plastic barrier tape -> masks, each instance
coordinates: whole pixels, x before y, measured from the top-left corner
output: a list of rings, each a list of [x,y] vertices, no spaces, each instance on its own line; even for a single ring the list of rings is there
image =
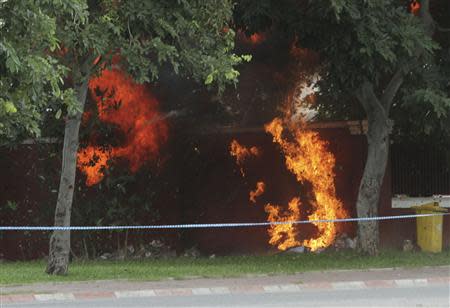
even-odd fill
[[[433,213],[431,214],[417,214],[394,216],[368,217],[335,219],[308,220],[294,221],[290,221],[243,223],[216,223],[194,224],[153,225],[147,225],[102,226],[0,226],[0,231],[80,231],[112,230],[122,230],[126,229],[130,230],[137,229],[182,229],[205,228],[225,228],[248,227],[253,227],[277,225],[304,224],[331,223],[347,222],[366,221],[376,221],[387,220],[406,219],[420,217],[424,217],[449,215],[450,213]]]

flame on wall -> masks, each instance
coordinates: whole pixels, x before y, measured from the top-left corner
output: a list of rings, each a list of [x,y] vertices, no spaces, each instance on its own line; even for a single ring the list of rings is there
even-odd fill
[[[260,182],[257,182],[255,190],[250,191],[249,196],[249,201],[256,203],[256,198],[260,196],[264,193],[265,189],[265,183],[262,181],[258,181]]]
[[[328,149],[326,143],[317,132],[307,129],[302,121],[291,121],[287,115],[285,119],[276,118],[265,126],[266,132],[272,135],[274,143],[279,146],[285,157],[285,164],[288,170],[295,175],[297,180],[300,184],[307,183],[311,184],[314,197],[311,201],[314,212],[305,219],[310,220],[330,220],[347,217],[342,203],[336,196],[336,191],[334,181],[335,175],[334,171],[335,157]],[[317,229],[314,239],[299,240],[300,235],[298,226],[293,224],[273,225],[268,229],[270,244],[276,246],[279,250],[283,250],[302,245],[309,248],[313,251],[330,246],[334,241],[337,235],[337,226],[333,223],[313,223]],[[268,203],[264,208],[268,216],[267,220],[271,222],[280,222],[297,221],[301,219],[301,200],[297,197],[293,197],[287,207]],[[242,168],[242,162],[253,154],[257,156],[258,152],[256,147],[248,148],[242,146],[234,139],[231,144],[231,155],[235,156],[237,164]],[[256,183],[256,189],[249,192],[249,201],[256,203],[256,198],[264,193],[266,186],[262,180]]]
[[[232,140],[231,144],[230,145],[230,154],[236,158],[236,162],[240,169],[241,174],[244,178],[245,174],[243,167],[244,162],[249,158],[259,156],[259,150],[257,147],[253,146],[248,148],[242,145],[236,140]]]
[[[100,121],[116,125],[126,136],[126,142],[121,146],[104,149],[97,146],[89,146],[79,150],[77,166],[86,176],[86,185],[91,186],[100,182],[104,176],[103,172],[108,166],[108,162],[114,158],[123,158],[127,160],[131,171],[136,172],[146,161],[156,158],[160,147],[168,139],[168,127],[166,122],[162,119],[158,110],[158,102],[145,85],[135,83],[129,75],[117,68],[103,70],[99,76],[90,80],[89,87],[91,94],[97,105]]]
[[[273,136],[273,141],[279,145],[285,157],[285,164],[288,170],[293,173],[300,184],[307,182],[311,183],[314,198],[313,203],[314,212],[308,216],[308,220],[330,219],[343,218],[346,214],[341,201],[337,199],[334,181],[335,175],[334,171],[335,161],[334,155],[327,148],[327,143],[321,139],[319,133],[306,129],[300,122],[294,123],[276,117],[272,122],[265,126],[266,131]],[[277,246],[281,251],[300,244],[309,248],[313,251],[330,246],[333,242],[337,234],[337,226],[333,223],[312,223],[318,228],[317,236],[300,243],[294,239],[296,234],[294,225],[273,225],[269,232],[271,236],[270,244]],[[290,219],[299,217],[299,213],[293,208],[301,206],[299,198],[293,198],[289,204],[289,212],[283,216]],[[270,205],[265,207],[269,215],[269,222],[281,217],[279,207]],[[288,139],[282,135],[286,132],[293,138]]]
[[[270,238],[268,243],[276,247],[280,250],[285,250],[289,248],[302,245],[302,242],[298,240],[299,234],[299,229],[294,227],[292,224],[283,224],[281,225],[274,225],[269,228],[268,231]],[[299,221],[301,217],[300,209],[301,205],[300,198],[295,197],[290,200],[287,210],[282,207],[277,205],[267,204],[264,209],[268,214],[267,220],[273,222],[282,222]]]

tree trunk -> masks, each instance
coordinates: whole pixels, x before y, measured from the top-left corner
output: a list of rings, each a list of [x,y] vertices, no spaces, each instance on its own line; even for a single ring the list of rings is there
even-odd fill
[[[88,78],[80,84],[75,86],[75,90],[79,104],[80,110],[76,115],[67,119],[65,126],[62,165],[61,175],[57,203],[55,213],[55,226],[70,226],[70,222],[72,205],[75,182],[77,155],[79,140],[79,129],[81,121],[82,112],[84,108],[88,87]],[[68,268],[70,248],[70,231],[58,231],[54,230],[50,239],[48,263],[45,271],[49,274],[63,275],[67,274]]]
[[[414,61],[410,61],[399,66],[384,90],[379,100],[375,95],[373,84],[368,81],[364,82],[355,94],[365,111],[368,118],[368,131],[367,135],[368,147],[367,159],[363,175],[360,186],[356,205],[358,218],[377,216],[382,184],[384,178],[389,152],[389,136],[393,125],[389,119],[389,113],[393,100],[404,80],[404,76],[411,71]],[[378,221],[360,221],[358,224],[358,247],[360,251],[372,255],[378,254],[378,244],[379,238],[378,225]],[[426,31],[430,37],[434,34],[436,25],[429,11],[430,0],[422,0],[420,3],[420,15]],[[418,50],[416,56],[418,57],[423,54],[424,50]]]
[[[362,179],[360,185],[357,202],[357,215],[359,218],[366,217],[374,217],[378,216],[378,208],[382,185],[388,160],[389,146],[389,137],[390,129],[383,118],[376,118],[369,122],[367,137],[368,145],[368,150],[367,159]],[[375,256],[378,252],[378,244],[379,238],[378,221],[360,221],[358,224],[358,247],[361,252]]]
[[[392,124],[387,115],[393,98],[402,81],[401,75],[395,74],[387,88],[381,101],[376,96],[373,90],[373,85],[368,82],[363,85],[356,94],[358,99],[365,109],[368,120],[368,130],[367,134],[368,150],[366,163],[361,181],[356,205],[358,218],[373,217],[378,216],[378,208],[382,186],[389,154],[389,135],[391,131]],[[358,247],[359,251],[370,255],[376,255],[378,252],[379,232],[378,227],[378,221],[358,221]]]

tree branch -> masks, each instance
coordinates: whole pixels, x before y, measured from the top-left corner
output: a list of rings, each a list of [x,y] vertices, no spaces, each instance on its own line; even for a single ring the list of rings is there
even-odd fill
[[[404,80],[405,75],[412,69],[411,65],[405,64],[400,66],[395,73],[386,87],[382,95],[381,100],[381,104],[388,115],[394,98]],[[420,10],[420,18],[422,19],[426,32],[429,36],[433,35],[437,26],[429,10],[429,0],[422,0]],[[418,57],[421,52],[418,52]]]
[[[436,27],[436,23],[433,18],[431,14],[429,9],[430,5],[430,1],[428,0],[421,0],[420,3],[420,8],[419,15],[423,22],[425,27],[426,33],[431,36],[434,34]]]
[[[445,28],[440,26],[436,24],[437,30],[440,32],[450,32],[450,28]]]
[[[364,109],[369,119],[375,114],[382,114],[383,118],[387,118],[387,114],[386,111],[376,96],[373,87],[373,83],[366,81],[355,91],[355,95],[360,102]]]
[[[403,82],[406,71],[404,67],[400,67],[393,76],[388,84],[384,90],[381,99],[381,103],[387,115],[388,114],[392,105],[393,100],[395,96]]]

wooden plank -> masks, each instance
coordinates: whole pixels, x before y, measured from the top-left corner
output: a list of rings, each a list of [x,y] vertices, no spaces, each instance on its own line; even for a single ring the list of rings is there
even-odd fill
[[[414,206],[418,206],[424,204],[434,202],[438,202],[440,206],[446,208],[450,208],[450,195],[434,195],[436,196],[424,197],[409,197],[405,196],[395,197],[392,198],[392,208],[410,208]]]

